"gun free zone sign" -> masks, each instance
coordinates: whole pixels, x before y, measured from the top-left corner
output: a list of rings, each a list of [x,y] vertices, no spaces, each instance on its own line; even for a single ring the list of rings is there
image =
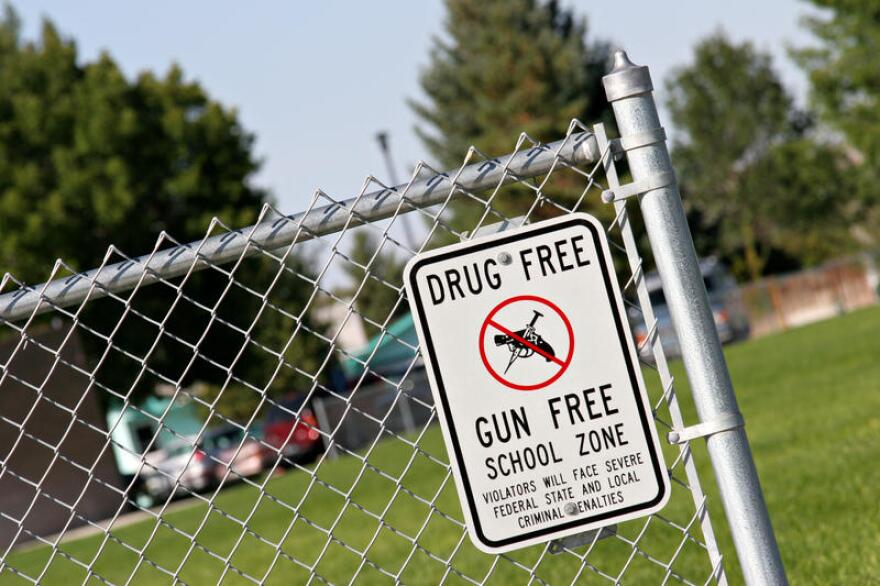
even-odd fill
[[[490,553],[503,552],[648,515],[664,507],[669,495],[668,479],[603,229],[596,219],[586,214],[572,214],[519,229],[446,247],[417,256],[406,267],[405,284],[469,533],[477,548]]]

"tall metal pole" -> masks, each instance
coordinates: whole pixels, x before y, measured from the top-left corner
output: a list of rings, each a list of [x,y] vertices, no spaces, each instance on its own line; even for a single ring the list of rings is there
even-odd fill
[[[634,183],[664,186],[644,192],[641,198],[641,209],[665,295],[678,339],[700,421],[704,429],[714,431],[707,438],[707,447],[745,580],[748,585],[785,585],[787,581],[745,431],[741,425],[720,423],[739,420],[739,410],[715,325],[691,236],[672,171],[672,165],[666,145],[662,133],[648,68],[634,65],[623,51],[615,53],[613,69],[603,80],[607,97],[611,103]]]
[[[393,162],[389,142],[389,136],[387,132],[381,131],[376,134],[376,138],[383,155],[392,185],[399,185],[398,177]],[[400,219],[409,247],[417,250],[418,245],[411,225],[409,216],[402,214]]]

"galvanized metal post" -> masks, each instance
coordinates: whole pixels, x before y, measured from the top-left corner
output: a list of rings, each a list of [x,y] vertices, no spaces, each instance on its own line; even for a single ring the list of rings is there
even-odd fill
[[[712,432],[707,438],[707,446],[746,583],[750,585],[788,584],[744,428],[729,421],[739,421],[739,411],[682,205],[652,92],[653,88],[648,68],[634,65],[623,51],[615,53],[613,69],[603,80],[607,97],[612,106],[634,184],[646,187],[640,199],[642,213],[689,379],[699,418],[704,429]]]

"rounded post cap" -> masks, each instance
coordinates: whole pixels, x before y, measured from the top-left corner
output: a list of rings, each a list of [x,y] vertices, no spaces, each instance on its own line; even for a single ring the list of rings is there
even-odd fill
[[[608,101],[613,102],[628,97],[652,91],[653,87],[649,72],[647,67],[634,64],[624,50],[616,50],[613,56],[613,69],[602,79]]]
[[[625,50],[615,50],[613,57],[613,65],[611,73],[615,73],[625,69],[637,67],[629,58]]]

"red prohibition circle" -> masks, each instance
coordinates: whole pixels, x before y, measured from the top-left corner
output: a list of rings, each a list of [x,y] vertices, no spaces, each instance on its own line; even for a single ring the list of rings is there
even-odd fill
[[[479,350],[482,361],[490,375],[503,385],[516,390],[525,391],[531,391],[543,388],[558,380],[567,369],[573,359],[574,343],[573,329],[569,320],[559,307],[550,301],[541,297],[532,295],[522,295],[510,298],[500,303],[489,312],[482,325],[479,336]],[[567,329],[569,344],[567,356],[556,373],[545,381],[530,385],[521,385],[507,380],[492,367],[487,358],[484,345],[486,331],[490,326],[497,328],[493,319],[500,310],[509,305],[521,301],[533,301],[547,306],[559,316]]]

